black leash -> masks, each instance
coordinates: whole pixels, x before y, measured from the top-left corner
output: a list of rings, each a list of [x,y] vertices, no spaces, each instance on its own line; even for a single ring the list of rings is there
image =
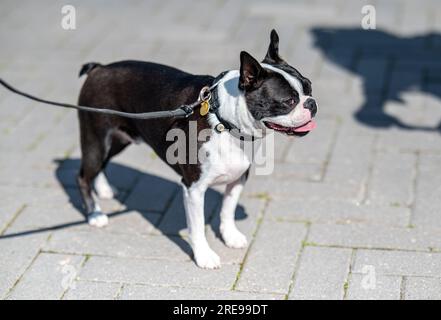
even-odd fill
[[[217,86],[218,82],[216,82],[210,87],[207,86],[202,88],[197,101],[189,105],[182,105],[173,110],[148,112],[142,113],[130,113],[104,108],[96,108],[52,101],[39,98],[16,89],[0,78],[0,84],[10,91],[14,93],[32,100],[42,103],[61,107],[70,108],[82,111],[91,112],[124,117],[134,119],[152,119],[173,117],[176,118],[187,118],[194,112],[194,108],[202,103],[202,102],[207,101],[211,98],[211,91]]]

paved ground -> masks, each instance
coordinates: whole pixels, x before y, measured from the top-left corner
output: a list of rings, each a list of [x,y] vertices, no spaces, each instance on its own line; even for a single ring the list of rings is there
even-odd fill
[[[246,1],[228,0],[124,1],[69,1],[77,8],[77,30],[67,31],[61,28],[61,4],[55,1],[3,1],[0,5],[0,75],[19,87],[42,96],[74,103],[82,80],[77,78],[80,64],[90,61],[109,62],[126,58],[156,61],[184,68],[195,73],[216,74],[228,68],[237,68],[239,51],[244,49],[259,57],[264,57],[270,29],[274,27],[280,32],[282,55],[312,80],[314,94],[320,103],[318,129],[304,139],[293,140],[277,136],[276,171],[269,177],[252,177],[247,186],[238,211],[239,226],[250,238],[250,246],[245,250],[226,249],[217,236],[220,193],[211,190],[207,208],[209,241],[224,260],[222,269],[214,271],[199,270],[192,261],[185,238],[183,210],[177,177],[145,146],[131,147],[109,167],[110,180],[120,188],[120,199],[103,203],[106,212],[112,212],[109,228],[96,230],[83,223],[74,177],[79,164],[78,129],[75,112],[35,104],[0,90],[0,298],[18,299],[23,298],[67,299],[90,298],[119,299],[145,298],[340,299],[380,298],[397,299],[441,298],[441,59],[441,7],[437,1],[373,1],[377,14],[377,30],[366,31],[360,28],[362,1]]]

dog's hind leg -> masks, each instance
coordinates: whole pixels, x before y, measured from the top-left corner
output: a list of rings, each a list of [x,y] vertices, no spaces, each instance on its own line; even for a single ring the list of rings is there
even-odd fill
[[[102,227],[108,224],[108,217],[102,213],[101,209],[93,196],[93,185],[95,182],[95,190],[98,196],[108,198],[113,196],[116,190],[109,185],[103,171],[107,164],[113,156],[122,151],[125,147],[131,143],[130,137],[116,129],[109,129],[99,128],[92,119],[88,118],[88,115],[80,114],[81,145],[82,157],[80,172],[77,179],[87,216],[89,224],[98,227]]]
[[[125,135],[122,131],[114,130],[111,136],[111,146],[109,152],[108,150],[107,156],[102,165],[102,169],[96,177],[94,181],[94,189],[99,199],[111,199],[115,197],[118,191],[116,188],[109,183],[104,170],[111,158],[119,153],[127,147],[132,141],[126,133]]]
[[[108,181],[104,171],[101,171],[97,176],[94,181],[94,189],[99,199],[113,199],[117,193],[117,189],[111,185]]]
[[[108,134],[106,129],[96,125],[102,118],[95,118],[90,114],[79,112],[80,133],[81,151],[82,155],[80,171],[77,180],[80,192],[86,213],[87,219],[89,224],[98,227],[102,227],[108,224],[108,217],[102,213],[101,209],[93,196],[93,182],[102,169],[106,159],[110,146],[110,141],[105,142]]]
[[[93,197],[92,190],[92,184],[95,178],[101,170],[102,164],[93,156],[83,154],[81,168],[77,180],[84,205],[86,211],[88,222],[91,225],[98,227],[102,227],[108,224],[108,217],[102,213],[101,209],[98,204]]]
[[[242,191],[247,178],[248,171],[237,180],[227,185],[224,195],[222,206],[220,214],[220,221],[221,219],[220,230],[221,234],[224,241],[227,246],[233,248],[243,248],[247,246],[247,240],[245,236],[237,228],[235,222],[235,212],[240,195]]]

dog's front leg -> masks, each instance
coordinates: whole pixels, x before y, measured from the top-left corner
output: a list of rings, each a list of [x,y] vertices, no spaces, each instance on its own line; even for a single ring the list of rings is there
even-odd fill
[[[202,268],[213,269],[220,267],[220,258],[209,246],[205,234],[204,200],[206,188],[202,188],[198,186],[192,186],[189,188],[183,185],[184,202],[186,214],[187,224],[189,232],[190,241],[193,251],[195,260],[197,265]]]
[[[243,248],[247,246],[247,240],[245,236],[237,228],[235,222],[235,212],[237,205],[239,199],[245,183],[247,176],[247,172],[237,180],[227,185],[224,196],[220,216],[221,220],[220,229],[221,234],[224,241],[227,246],[233,248]]]

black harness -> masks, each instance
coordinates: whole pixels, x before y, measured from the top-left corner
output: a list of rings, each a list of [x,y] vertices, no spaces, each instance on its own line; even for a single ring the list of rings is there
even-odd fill
[[[218,90],[217,86],[219,82],[229,71],[224,71],[215,78],[213,82],[213,89],[211,92],[211,97],[209,100],[210,107],[209,112],[215,115],[219,123],[215,125],[214,130],[219,133],[228,130],[230,134],[239,139],[243,141],[253,141],[257,139],[253,136],[251,136],[240,132],[240,129],[232,123],[222,118],[219,112],[220,106],[218,94]]]
[[[214,127],[217,132],[221,132],[225,130],[239,129],[236,126],[221,117],[219,113],[220,106],[218,94],[218,90],[217,85],[222,78],[228,73],[228,71],[224,71],[215,78],[212,85],[216,87],[211,91],[211,98],[209,101],[210,108],[209,111],[210,113],[214,114],[219,122],[220,123]]]

